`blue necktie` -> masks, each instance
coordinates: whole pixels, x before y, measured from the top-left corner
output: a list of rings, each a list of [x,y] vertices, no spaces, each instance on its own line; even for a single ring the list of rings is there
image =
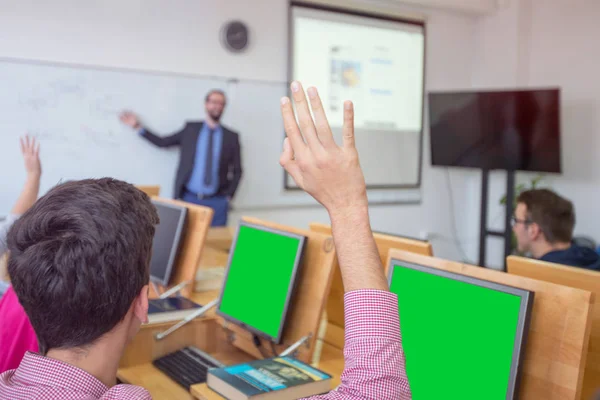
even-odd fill
[[[210,187],[212,183],[213,175],[212,168],[213,170],[213,137],[214,129],[209,128],[208,133],[208,148],[206,160],[205,165],[205,171],[204,182],[205,186]]]

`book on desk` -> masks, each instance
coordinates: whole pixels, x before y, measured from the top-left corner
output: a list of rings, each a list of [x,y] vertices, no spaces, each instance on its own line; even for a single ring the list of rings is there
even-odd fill
[[[209,369],[207,379],[207,384],[210,389],[231,400],[267,399],[295,399],[328,392],[331,388],[331,376],[298,360],[288,357],[277,357],[263,360],[258,360],[229,367]]]

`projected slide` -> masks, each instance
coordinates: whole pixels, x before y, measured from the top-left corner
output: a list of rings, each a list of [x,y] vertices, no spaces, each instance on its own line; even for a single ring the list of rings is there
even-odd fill
[[[293,63],[292,78],[302,81],[306,86],[313,85],[319,87],[331,124],[341,126],[343,101],[349,99],[353,101],[357,110],[355,123],[357,129],[409,131],[420,131],[422,126],[423,78],[423,62],[424,40],[422,27],[394,22],[374,20],[368,18],[344,15],[317,10],[294,9]]]
[[[353,100],[355,107],[355,127],[356,143],[368,188],[373,189],[404,188],[417,188],[420,184],[421,146],[423,109],[424,59],[424,24],[375,17],[302,5],[293,5],[290,70],[290,78],[301,81],[305,87],[314,86],[318,88],[336,140],[341,143],[344,100]],[[286,177],[288,187],[295,187],[294,181]]]

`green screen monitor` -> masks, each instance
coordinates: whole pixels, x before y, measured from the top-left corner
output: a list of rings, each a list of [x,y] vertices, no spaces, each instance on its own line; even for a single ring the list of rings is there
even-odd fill
[[[390,263],[389,276],[390,290],[398,296],[403,348],[405,353],[407,374],[414,400],[452,399],[469,400],[501,400],[517,398],[520,368],[522,363],[533,300],[533,292],[429,267],[392,259]]]
[[[225,319],[247,330],[276,344],[280,343],[285,322],[302,258],[306,237],[241,221],[230,251],[228,264],[217,313]]]

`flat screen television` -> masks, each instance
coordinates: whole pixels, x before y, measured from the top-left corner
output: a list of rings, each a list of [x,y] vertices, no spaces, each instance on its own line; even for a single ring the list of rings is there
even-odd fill
[[[560,90],[554,88],[531,90],[438,92],[428,92],[428,99],[431,155],[432,165],[436,166],[477,168],[489,170],[530,171],[554,173],[561,173],[560,130]]]

